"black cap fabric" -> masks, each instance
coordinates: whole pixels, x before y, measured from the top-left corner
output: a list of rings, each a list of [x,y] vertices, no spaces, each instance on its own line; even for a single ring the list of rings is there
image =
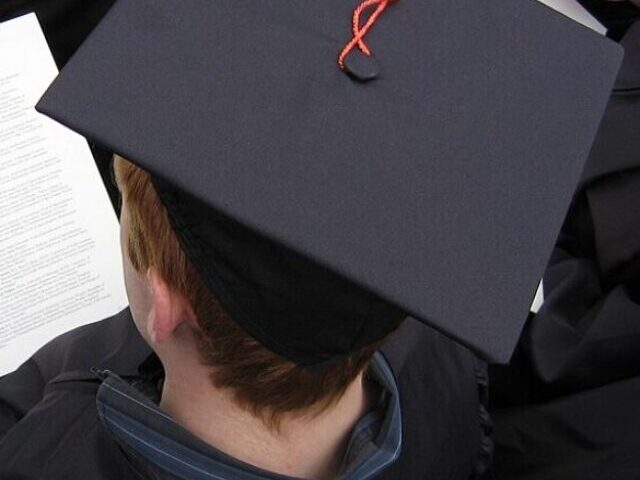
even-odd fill
[[[402,310],[391,305],[369,291],[320,265],[258,234],[187,193],[156,177],[152,177],[154,186],[167,210],[172,226],[191,261],[197,268],[209,287],[237,323],[272,350],[301,364],[321,369],[361,347],[379,340],[397,327],[406,316]]]
[[[406,311],[494,361],[509,360],[593,139],[622,55],[619,46],[534,1],[402,0],[372,3],[362,14],[361,30],[374,10],[380,13],[362,40],[372,56],[365,55],[357,43],[338,67],[339,53],[353,40],[352,17],[358,1],[224,0],[119,0],[56,79],[36,108],[150,171],[184,247],[206,282],[240,325],[271,349],[301,364],[318,364],[383,336]],[[273,289],[269,280],[289,279]],[[283,252],[292,262],[274,260]],[[286,295],[287,285],[300,287]]]

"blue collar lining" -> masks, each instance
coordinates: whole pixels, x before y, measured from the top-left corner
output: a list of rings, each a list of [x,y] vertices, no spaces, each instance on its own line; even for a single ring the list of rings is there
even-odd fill
[[[122,445],[133,450],[141,457],[179,479],[208,480],[293,480],[293,478],[260,469],[231,457],[196,438],[178,424],[143,393],[110,371],[99,389],[96,402],[100,420]],[[393,374],[384,356],[378,351],[374,356],[368,373],[383,389],[387,398],[386,404],[379,410],[368,413],[356,424],[349,441],[342,468],[337,480],[368,480],[395,461],[400,454],[402,438],[402,424],[397,385]]]

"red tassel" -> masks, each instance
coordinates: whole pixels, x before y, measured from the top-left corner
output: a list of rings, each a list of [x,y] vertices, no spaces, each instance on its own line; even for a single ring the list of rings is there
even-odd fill
[[[341,50],[338,60],[338,64],[341,69],[344,69],[344,60],[351,50],[357,45],[361,52],[369,56],[372,53],[363,40],[364,37],[389,4],[396,0],[365,0],[358,5],[353,14],[352,21],[352,25],[353,39]],[[360,17],[365,10],[373,6],[377,6],[375,10],[369,17],[364,25],[360,28]]]

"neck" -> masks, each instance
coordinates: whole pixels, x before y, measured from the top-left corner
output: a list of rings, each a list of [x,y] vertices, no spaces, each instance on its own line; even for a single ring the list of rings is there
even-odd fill
[[[239,460],[263,469],[285,475],[311,479],[328,479],[334,477],[339,467],[351,432],[358,420],[368,410],[367,399],[361,375],[349,386],[340,400],[321,413],[314,415],[291,415],[283,418],[278,432],[271,429],[259,418],[237,404],[228,390],[215,388],[209,380],[209,371],[202,366],[194,367],[202,370],[195,376],[193,368],[188,369],[189,375],[174,372],[165,366],[165,379],[160,406],[180,424],[196,436],[217,449]]]

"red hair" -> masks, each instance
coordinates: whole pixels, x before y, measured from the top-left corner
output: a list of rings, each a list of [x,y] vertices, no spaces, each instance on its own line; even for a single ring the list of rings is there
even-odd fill
[[[129,221],[129,239],[125,248],[136,271],[146,272],[150,267],[156,269],[170,287],[187,298],[195,314],[199,328],[195,335],[203,362],[212,367],[211,380],[216,387],[229,389],[239,404],[264,420],[268,424],[277,426],[280,418],[285,414],[308,413],[319,413],[338,400],[350,384],[367,366],[373,354],[382,342],[364,347],[321,372],[300,366],[267,349],[238,326],[221,306],[213,293],[208,289],[182,249],[171,227],[167,212],[158,197],[147,172],[119,156],[115,156],[114,163],[115,180],[125,200]]]

